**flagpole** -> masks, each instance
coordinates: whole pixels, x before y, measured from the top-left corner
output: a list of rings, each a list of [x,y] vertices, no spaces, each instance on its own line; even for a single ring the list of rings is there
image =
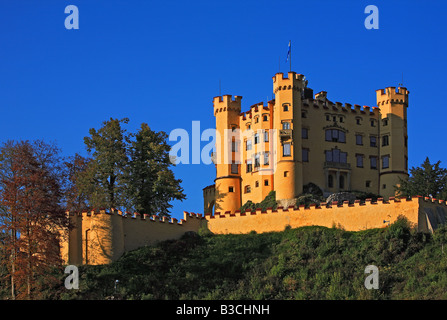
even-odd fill
[[[291,44],[291,40],[289,40],[290,48],[290,59],[289,57],[290,61],[290,70],[289,70],[291,73],[291,54],[292,56],[291,51],[292,53]]]

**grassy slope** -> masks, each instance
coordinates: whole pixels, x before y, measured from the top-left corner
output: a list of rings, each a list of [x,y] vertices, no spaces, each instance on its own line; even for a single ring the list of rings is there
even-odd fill
[[[339,229],[319,227],[306,227],[265,234],[188,236],[176,241],[166,241],[154,246],[142,248],[125,254],[119,261],[105,266],[85,266],[80,268],[80,290],[59,289],[53,297],[60,299],[106,299],[114,294],[114,281],[119,280],[117,296],[123,299],[447,299],[447,246],[443,254],[441,244],[446,238],[444,229],[433,236],[414,232],[403,219],[385,229],[377,229],[358,232],[347,232]],[[367,290],[364,286],[366,265],[375,264],[379,269],[379,290]]]

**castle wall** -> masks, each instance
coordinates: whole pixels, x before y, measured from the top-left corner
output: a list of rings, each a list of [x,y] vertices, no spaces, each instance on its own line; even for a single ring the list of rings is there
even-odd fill
[[[160,218],[156,216],[122,213],[119,211],[106,212],[104,209],[98,212],[84,212],[78,215],[69,215],[74,228],[66,232],[67,236],[61,245],[61,253],[63,261],[67,264],[88,264],[92,265],[107,264],[117,260],[126,252],[161,241],[172,239],[177,239],[189,231],[197,232],[202,224],[207,224],[200,214],[188,213],[184,212],[184,218],[179,222],[175,219]]]
[[[374,204],[367,200],[365,204],[357,202],[351,205],[347,203],[333,205],[328,207],[324,205],[317,207],[315,205],[308,208],[301,206],[297,208],[280,208],[263,212],[259,209],[255,212],[237,212],[229,214],[217,213],[205,216],[208,221],[208,227],[211,232],[218,234],[243,234],[254,231],[258,233],[278,231],[283,231],[287,225],[293,228],[308,226],[340,227],[348,231],[357,231],[375,228],[382,228],[396,221],[399,215],[403,215],[421,231],[429,232],[436,228],[440,221],[446,221],[447,211],[446,203],[431,202],[418,197],[407,200],[391,198],[387,201],[380,200]]]

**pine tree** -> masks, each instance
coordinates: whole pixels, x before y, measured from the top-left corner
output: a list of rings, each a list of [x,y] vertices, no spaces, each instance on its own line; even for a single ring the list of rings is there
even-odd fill
[[[89,130],[90,136],[84,138],[87,150],[92,156],[84,173],[80,175],[78,183],[79,192],[88,195],[92,208],[121,208],[126,207],[125,190],[126,183],[125,178],[126,167],[128,163],[126,144],[127,135],[126,130],[122,128],[121,123],[127,124],[129,119],[125,118],[120,120],[111,118],[107,121],[104,121],[102,127],[97,130],[93,128]]]
[[[163,131],[159,132],[152,131],[146,123],[142,123],[139,131],[132,137],[136,138],[130,142],[129,150],[130,160],[127,175],[127,194],[132,203],[134,210],[141,213],[156,214],[169,217],[169,210],[172,206],[169,201],[176,200],[181,200],[185,199],[180,179],[175,179],[173,171],[169,168],[174,165],[171,163],[169,155],[170,147],[167,142],[168,135]]]
[[[410,170],[410,177],[406,180],[401,179],[400,184],[396,189],[403,196],[409,197],[418,195],[428,197],[447,200],[447,169],[441,167],[440,165],[441,161],[436,162],[435,164],[431,164],[429,158],[427,157],[420,167],[412,167]]]

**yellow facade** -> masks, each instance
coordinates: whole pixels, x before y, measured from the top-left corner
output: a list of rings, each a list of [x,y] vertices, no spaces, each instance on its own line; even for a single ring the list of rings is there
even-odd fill
[[[273,78],[273,87],[274,99],[266,104],[260,103],[251,106],[248,111],[241,112],[241,96],[231,96],[215,97],[213,102],[217,136],[216,151],[213,158],[216,166],[216,177],[214,185],[204,188],[204,212],[234,212],[249,200],[255,203],[261,202],[270,191],[274,190],[278,201],[281,205],[288,206],[294,203],[294,199],[303,192],[303,186],[312,182],[321,188],[325,196],[342,191],[359,191],[370,192],[386,198],[395,195],[395,186],[399,183],[399,179],[408,177],[407,125],[408,89],[389,87],[383,90],[376,90],[377,108],[330,101],[324,91],[314,94],[312,89],[308,87],[304,76],[290,71],[286,76],[282,73],[277,73]]]
[[[65,239],[61,244],[61,253],[63,261],[67,264],[79,265],[84,264],[96,265],[101,264],[107,264],[117,260],[126,252],[164,240],[177,239],[189,231],[197,232],[202,225],[206,225],[206,221],[201,214],[188,213],[184,212],[184,218],[179,222],[175,219],[160,218],[156,216],[143,215],[123,213],[119,211],[113,211],[107,212],[103,210],[98,212],[83,212],[82,214],[70,215],[70,219],[74,228],[66,232]]]

